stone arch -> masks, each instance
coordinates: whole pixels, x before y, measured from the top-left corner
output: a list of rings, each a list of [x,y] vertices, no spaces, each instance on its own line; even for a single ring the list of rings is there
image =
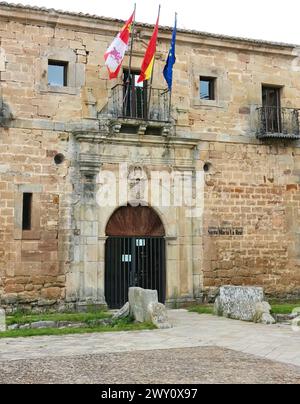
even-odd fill
[[[126,206],[122,206],[116,209],[110,217],[105,230],[106,236],[115,236],[122,237],[126,236],[131,237],[147,236],[154,237],[165,237],[166,234],[164,225],[159,215],[152,207],[140,205],[135,207],[135,206],[128,205]]]

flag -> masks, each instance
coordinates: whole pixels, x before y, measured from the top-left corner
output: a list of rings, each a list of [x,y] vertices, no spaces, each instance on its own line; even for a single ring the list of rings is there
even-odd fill
[[[156,24],[146,52],[142,65],[141,69],[141,73],[138,79],[138,83],[145,81],[150,79],[152,74],[154,63],[154,61],[156,50],[157,41],[159,24],[159,16],[158,16]]]
[[[168,87],[170,91],[172,90],[173,78],[173,67],[176,61],[176,45],[177,25],[177,15],[176,13],[175,19],[175,23],[173,31],[171,45],[166,63],[163,73],[165,79],[168,85]]]
[[[135,15],[135,11],[133,13],[122,29],[118,35],[114,40],[107,50],[104,56],[105,60],[105,65],[107,66],[109,73],[109,78],[113,79],[117,78],[121,68],[128,46],[131,31]]]

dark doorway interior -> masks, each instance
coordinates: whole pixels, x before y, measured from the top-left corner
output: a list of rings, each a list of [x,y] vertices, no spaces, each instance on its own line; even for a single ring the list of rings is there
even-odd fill
[[[138,83],[139,73],[137,72],[131,72],[129,75],[129,71],[125,70],[123,79],[124,81],[124,116],[130,118],[142,119],[146,119],[148,110],[147,105],[147,82]]]
[[[128,291],[129,287],[136,286],[148,289],[157,290],[160,302],[165,304],[166,292],[166,266],[165,237],[164,228],[160,219],[153,209],[141,206],[136,208],[130,207],[123,207],[117,210],[109,221],[106,232],[108,237],[106,243],[105,266],[105,295],[108,306],[112,309],[121,308],[128,300]]]
[[[263,86],[262,89],[262,97],[264,117],[265,129],[266,133],[281,133],[282,131],[281,107],[280,94],[281,89],[277,87],[273,87]]]

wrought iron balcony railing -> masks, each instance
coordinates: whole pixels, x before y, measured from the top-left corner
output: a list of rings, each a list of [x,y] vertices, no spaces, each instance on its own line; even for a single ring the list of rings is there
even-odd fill
[[[300,109],[273,107],[266,106],[258,108],[258,132],[257,134],[258,138],[279,138],[296,139],[300,139],[300,128],[299,124],[300,120]]]
[[[129,86],[125,84],[119,84],[112,88],[108,106],[108,111],[114,118],[130,119],[147,121],[162,122],[170,122],[170,93],[166,90],[145,87],[133,86]]]

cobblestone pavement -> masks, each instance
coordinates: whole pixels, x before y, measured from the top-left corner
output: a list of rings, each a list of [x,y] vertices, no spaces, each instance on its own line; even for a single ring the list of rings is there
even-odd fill
[[[28,360],[0,362],[0,383],[52,384],[68,383],[99,384],[134,384],[138,383],[149,384],[166,384],[170,383],[189,384],[197,383],[202,384],[218,383],[237,384],[247,383],[254,384],[272,383],[277,384],[300,384],[300,369],[289,365],[285,365],[229,350],[213,347],[204,347],[200,348],[192,348],[148,351],[141,351],[134,353],[118,353],[55,358],[47,358]]]

